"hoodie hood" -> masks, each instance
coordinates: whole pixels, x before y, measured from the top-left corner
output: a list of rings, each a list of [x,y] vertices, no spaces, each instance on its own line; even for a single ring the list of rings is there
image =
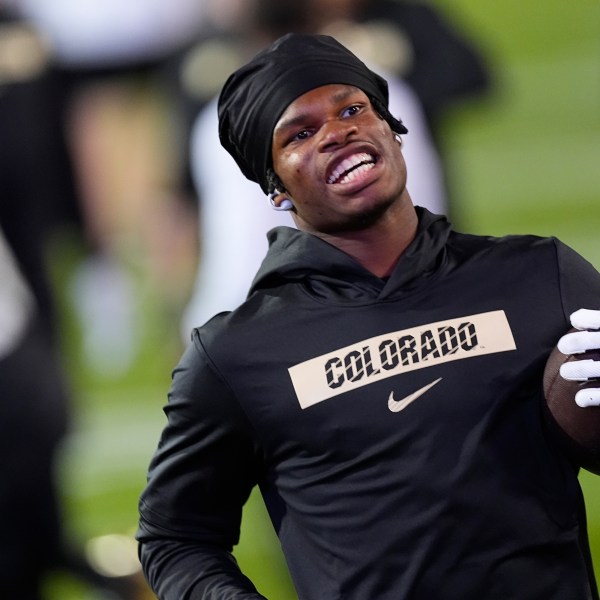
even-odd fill
[[[390,277],[386,279],[379,278],[363,267],[347,254],[314,235],[288,227],[277,227],[268,232],[269,250],[252,284],[249,295],[257,291],[278,287],[284,284],[296,282],[304,285],[308,292],[326,301],[343,302],[369,302],[395,298],[423,284],[424,280],[434,276],[444,259],[444,248],[451,230],[451,225],[444,216],[436,215],[420,207],[416,207],[419,219],[419,225],[415,238],[401,257]]]

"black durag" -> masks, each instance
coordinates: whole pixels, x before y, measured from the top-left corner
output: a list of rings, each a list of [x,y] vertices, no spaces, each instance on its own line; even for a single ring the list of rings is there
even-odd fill
[[[220,94],[218,102],[219,134],[221,144],[231,154],[246,177],[258,183],[266,194],[271,192],[274,186],[269,174],[272,163],[272,136],[275,125],[289,104],[304,93],[323,85],[336,84],[352,85],[360,89],[368,96],[377,112],[389,123],[393,131],[400,133],[408,132],[402,122],[391,115],[388,109],[388,86],[386,80],[369,69],[359,58],[330,36],[289,33],[280,38],[231,75],[227,80]]]

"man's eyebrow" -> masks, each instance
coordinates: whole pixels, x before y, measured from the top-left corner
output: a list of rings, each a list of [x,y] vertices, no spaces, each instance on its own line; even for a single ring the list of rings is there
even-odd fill
[[[290,118],[280,121],[276,126],[275,130],[281,130],[298,126],[304,124],[309,117],[306,113],[302,113]],[[357,92],[357,88],[350,86],[345,86],[345,88],[335,93],[331,96],[331,100],[332,104],[342,102]]]
[[[279,131],[290,128],[293,128],[305,123],[308,116],[303,113],[300,114],[295,116],[295,117],[283,120],[276,124],[275,131]]]
[[[346,100],[346,99],[359,91],[357,88],[350,86],[345,86],[344,88],[337,92],[332,96],[332,100],[335,104],[335,102],[340,102]]]

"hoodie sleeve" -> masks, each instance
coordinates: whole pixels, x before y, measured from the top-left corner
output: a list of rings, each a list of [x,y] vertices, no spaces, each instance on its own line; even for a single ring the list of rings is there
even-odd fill
[[[260,452],[253,439],[250,425],[228,387],[218,376],[203,348],[198,331],[173,373],[173,380],[165,412],[168,420],[150,465],[147,485],[140,498],[140,519],[137,537],[140,544],[140,557],[147,579],[160,600],[204,599],[227,598],[233,600],[262,598],[248,578],[241,573],[231,553],[233,547],[239,540],[242,509],[258,479],[260,467]]]

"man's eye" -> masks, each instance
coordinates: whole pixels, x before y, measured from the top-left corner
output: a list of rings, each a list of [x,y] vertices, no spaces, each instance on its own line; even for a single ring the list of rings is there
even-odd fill
[[[342,116],[345,117],[353,116],[360,112],[361,108],[362,108],[361,105],[352,105],[347,108],[343,111]]]
[[[306,129],[300,131],[295,134],[294,135],[292,139],[295,140],[302,140],[308,138],[310,135],[310,131]]]

